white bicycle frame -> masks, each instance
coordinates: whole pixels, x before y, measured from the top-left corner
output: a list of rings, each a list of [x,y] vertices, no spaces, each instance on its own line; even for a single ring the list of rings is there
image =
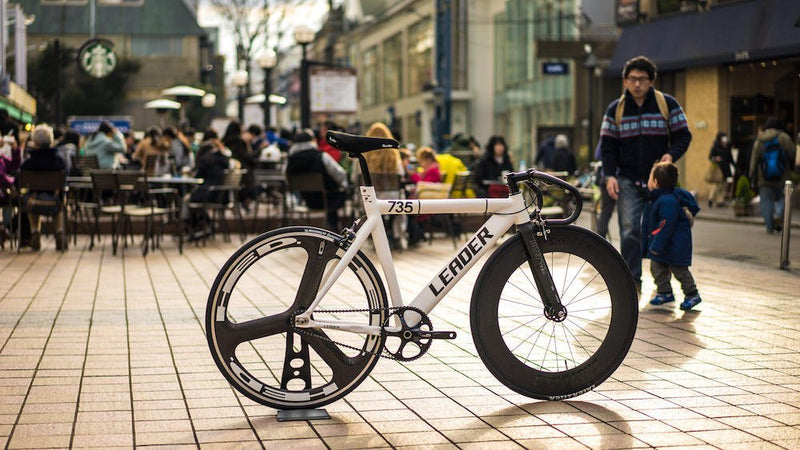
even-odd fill
[[[436,274],[409,305],[429,314],[444,297],[513,225],[529,222],[530,217],[521,193],[517,192],[506,198],[428,199],[377,199],[374,186],[361,186],[360,191],[366,213],[366,222],[358,229],[352,242],[333,269],[323,278],[322,285],[310,307],[295,318],[295,325],[299,328],[314,328],[331,329],[371,335],[381,335],[381,327],[350,322],[315,320],[311,316],[324,297],[371,235],[376,253],[385,277],[393,307],[405,306],[401,294],[387,235],[382,222],[381,215],[407,215],[461,213],[472,214],[492,214],[489,218]]]

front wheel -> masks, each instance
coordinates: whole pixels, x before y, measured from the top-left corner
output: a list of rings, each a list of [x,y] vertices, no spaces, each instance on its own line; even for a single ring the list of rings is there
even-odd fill
[[[383,348],[383,337],[359,334],[336,330],[296,329],[292,326],[293,316],[305,310],[312,302],[326,276],[344,253],[339,244],[340,236],[319,228],[294,227],[275,230],[257,237],[240,248],[222,267],[211,289],[206,312],[206,334],[213,359],[229,383],[241,393],[257,402],[278,409],[314,408],[327,404],[345,395],[365,379],[376,363]],[[346,321],[364,325],[381,326],[386,319],[387,301],[383,285],[375,268],[363,253],[359,252],[323,299],[314,316],[321,319]]]
[[[572,226],[551,228],[546,240],[537,231],[537,241],[567,314],[565,318],[548,318],[532,276],[526,249],[519,235],[507,241],[487,261],[476,282],[471,301],[470,319],[472,332],[477,351],[486,366],[497,379],[516,392],[536,399],[555,400],[573,397],[593,389],[612,374],[623,360],[634,338],[638,316],[638,305],[635,285],[625,262],[610,244],[593,232]]]

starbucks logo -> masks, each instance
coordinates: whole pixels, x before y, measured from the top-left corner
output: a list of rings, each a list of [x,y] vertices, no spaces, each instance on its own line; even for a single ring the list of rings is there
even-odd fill
[[[117,62],[117,58],[113,50],[113,44],[109,41],[102,39],[93,39],[85,43],[81,48],[78,55],[79,64],[83,71],[90,76],[96,78],[103,78],[112,73],[116,66]]]

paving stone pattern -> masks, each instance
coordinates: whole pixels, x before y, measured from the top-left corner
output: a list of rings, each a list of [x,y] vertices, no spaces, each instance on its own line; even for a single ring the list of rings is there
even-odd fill
[[[348,396],[326,407],[332,419],[320,421],[277,422],[276,412],[238,395],[225,381],[210,357],[203,328],[207,294],[215,274],[237,245],[212,240],[205,246],[187,246],[182,256],[171,241],[144,259],[137,250],[112,257],[107,240],[90,252],[86,238],[62,255],[48,239],[39,253],[0,251],[0,444],[8,448],[117,447],[367,448],[390,447],[463,448],[636,448],[641,447],[800,448],[800,277],[797,273],[697,255],[693,270],[704,300],[694,312],[683,313],[675,306],[651,307],[646,303],[654,285],[646,278],[636,341],[620,369],[596,390],[569,401],[551,402],[535,401],[513,393],[493,378],[480,362],[469,334],[468,308],[474,271],[456,287],[431,315],[435,329],[458,331],[457,340],[435,342],[427,356],[408,364],[381,359],[370,378]],[[454,252],[450,240],[440,239],[434,244],[395,255],[404,294],[410,299]]]

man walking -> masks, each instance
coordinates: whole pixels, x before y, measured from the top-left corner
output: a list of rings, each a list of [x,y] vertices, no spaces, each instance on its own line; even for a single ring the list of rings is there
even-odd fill
[[[610,104],[603,118],[600,135],[603,173],[605,177],[608,194],[617,201],[622,255],[629,267],[640,292],[642,271],[641,236],[641,218],[644,205],[647,199],[647,180],[653,164],[660,161],[674,162],[685,153],[691,140],[691,136],[684,111],[674,98],[654,89],[653,84],[657,75],[655,63],[643,56],[638,56],[626,62],[622,74],[625,91],[621,97]]]

